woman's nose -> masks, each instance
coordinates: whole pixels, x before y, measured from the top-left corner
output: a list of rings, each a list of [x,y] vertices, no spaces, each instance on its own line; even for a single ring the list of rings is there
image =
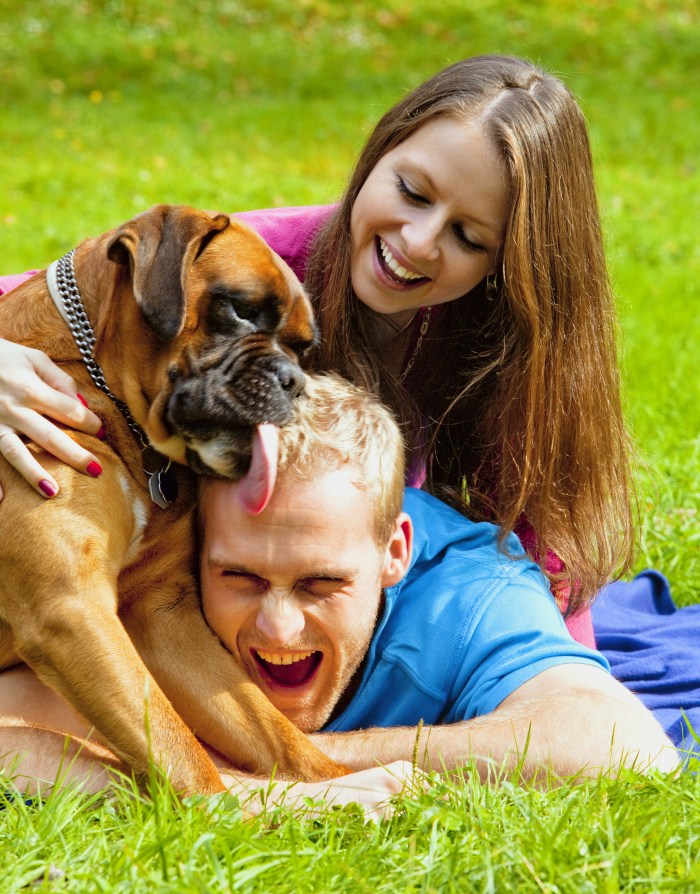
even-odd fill
[[[265,637],[270,644],[283,647],[291,643],[303,630],[305,625],[304,614],[291,598],[268,595],[261,604],[256,619],[256,627]]]
[[[418,262],[423,260],[432,261],[439,256],[439,238],[441,230],[440,222],[435,215],[424,213],[415,216],[405,223],[401,232],[406,252],[411,260]]]

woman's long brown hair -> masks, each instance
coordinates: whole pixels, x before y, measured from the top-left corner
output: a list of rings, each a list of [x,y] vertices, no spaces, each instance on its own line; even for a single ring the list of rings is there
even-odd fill
[[[336,214],[317,239],[305,281],[314,302],[323,340],[312,365],[334,370],[383,397],[400,419],[413,460],[426,463],[426,489],[448,501],[476,520],[488,519],[502,525],[502,538],[525,517],[535,530],[540,564],[544,568],[548,549],[560,556],[572,585],[568,613],[586,606],[605,582],[631,565],[633,542],[629,442],[621,409],[614,302],[606,269],[587,129],[579,107],[563,83],[522,59],[486,55],[465,60],[438,73],[392,108],[379,122],[364,148]],[[441,307],[403,386],[386,368],[375,340],[371,312],[352,292],[350,218],[356,196],[378,160],[431,119],[439,115],[481,124],[497,149],[510,176],[510,204],[495,295],[488,295],[483,283],[461,298]]]

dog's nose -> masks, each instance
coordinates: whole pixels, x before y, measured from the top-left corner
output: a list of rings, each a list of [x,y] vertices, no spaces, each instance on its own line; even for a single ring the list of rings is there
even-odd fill
[[[303,372],[297,365],[283,359],[277,366],[276,373],[279,382],[282,389],[288,393],[290,398],[294,399],[303,393],[305,385],[305,376]]]

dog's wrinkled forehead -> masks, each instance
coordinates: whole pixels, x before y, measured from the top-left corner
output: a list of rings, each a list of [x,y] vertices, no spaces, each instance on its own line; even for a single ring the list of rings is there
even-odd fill
[[[281,344],[298,354],[302,354],[316,340],[316,330],[309,300],[300,283],[286,263],[269,249],[260,238],[246,227],[235,225],[211,242],[193,266],[193,274],[204,279],[199,296],[199,314],[204,314],[210,333],[231,334],[252,331],[262,334],[274,334]]]
[[[175,339],[186,331],[189,341],[197,331],[200,338],[217,330],[206,324],[207,319],[223,326],[223,331],[238,335],[249,333],[251,325],[256,332],[270,334],[285,349],[301,352],[315,340],[315,329],[310,303],[301,285],[285,262],[249,227],[222,214],[203,212],[183,206],[159,205],[129,221],[107,235],[107,258],[121,268],[120,277],[128,276],[133,295],[146,323],[162,343],[176,347]],[[235,330],[230,325],[235,319],[242,327]]]

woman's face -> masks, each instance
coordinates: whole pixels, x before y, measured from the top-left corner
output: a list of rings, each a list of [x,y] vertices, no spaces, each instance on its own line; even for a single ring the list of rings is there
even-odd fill
[[[505,229],[509,193],[507,173],[493,145],[487,140],[478,124],[464,123],[445,116],[430,120],[378,162],[358,194],[351,215],[352,258],[351,275],[354,293],[371,309],[385,315],[448,302],[466,294],[495,268]]]

